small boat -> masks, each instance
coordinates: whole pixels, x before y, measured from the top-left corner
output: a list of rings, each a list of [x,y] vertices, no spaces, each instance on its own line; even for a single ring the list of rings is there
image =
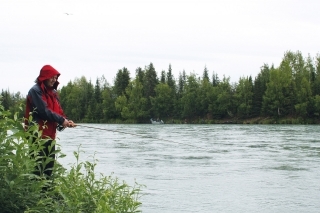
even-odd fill
[[[164,122],[163,121],[158,119],[157,120],[153,120],[151,117],[150,122],[151,120],[151,124],[164,124]]]

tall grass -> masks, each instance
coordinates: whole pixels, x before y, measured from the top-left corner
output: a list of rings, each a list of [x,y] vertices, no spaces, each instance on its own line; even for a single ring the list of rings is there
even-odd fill
[[[142,205],[139,201],[141,188],[139,184],[131,186],[111,175],[107,176],[95,174],[96,161],[91,162],[87,161],[83,162],[79,162],[79,149],[74,152],[75,162],[68,171],[59,162],[65,155],[58,149],[54,152],[56,156],[56,161],[52,176],[48,177],[40,170],[40,176],[33,174],[36,168],[44,168],[45,164],[49,163],[50,158],[38,156],[33,158],[43,147],[47,140],[40,137],[42,132],[38,131],[38,127],[34,125],[25,130],[17,112],[11,120],[9,116],[11,112],[5,111],[0,102],[0,207],[0,211],[4,213],[43,213],[47,212],[66,213],[118,213],[141,212],[138,208]]]

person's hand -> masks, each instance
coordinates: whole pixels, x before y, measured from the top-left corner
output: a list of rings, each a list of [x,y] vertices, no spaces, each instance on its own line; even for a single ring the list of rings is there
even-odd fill
[[[76,127],[76,124],[71,120],[69,120],[69,127]]]
[[[69,127],[69,120],[65,119],[62,125],[64,128]]]

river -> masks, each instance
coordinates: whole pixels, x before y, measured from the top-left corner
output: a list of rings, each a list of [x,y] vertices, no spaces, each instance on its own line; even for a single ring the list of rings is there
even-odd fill
[[[94,155],[99,162],[95,172],[107,175],[112,174],[132,186],[135,182],[147,186],[142,190],[143,196],[138,200],[143,203],[140,209],[145,213],[170,213],[255,212],[289,213],[296,212],[320,212],[320,127],[316,125],[179,125],[153,125],[149,124],[137,125],[84,124],[58,133],[59,142],[63,153],[67,155],[61,163],[67,167],[76,161],[72,154],[81,144],[81,159],[92,161]]]

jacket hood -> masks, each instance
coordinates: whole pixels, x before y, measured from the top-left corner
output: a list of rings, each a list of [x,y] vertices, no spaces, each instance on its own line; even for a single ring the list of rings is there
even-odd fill
[[[46,80],[51,78],[56,75],[57,75],[58,78],[60,75],[60,73],[50,65],[44,65],[40,71],[40,73],[38,77],[37,78],[37,82],[40,84]],[[59,83],[57,80],[54,85],[54,89],[57,89],[57,87]]]

